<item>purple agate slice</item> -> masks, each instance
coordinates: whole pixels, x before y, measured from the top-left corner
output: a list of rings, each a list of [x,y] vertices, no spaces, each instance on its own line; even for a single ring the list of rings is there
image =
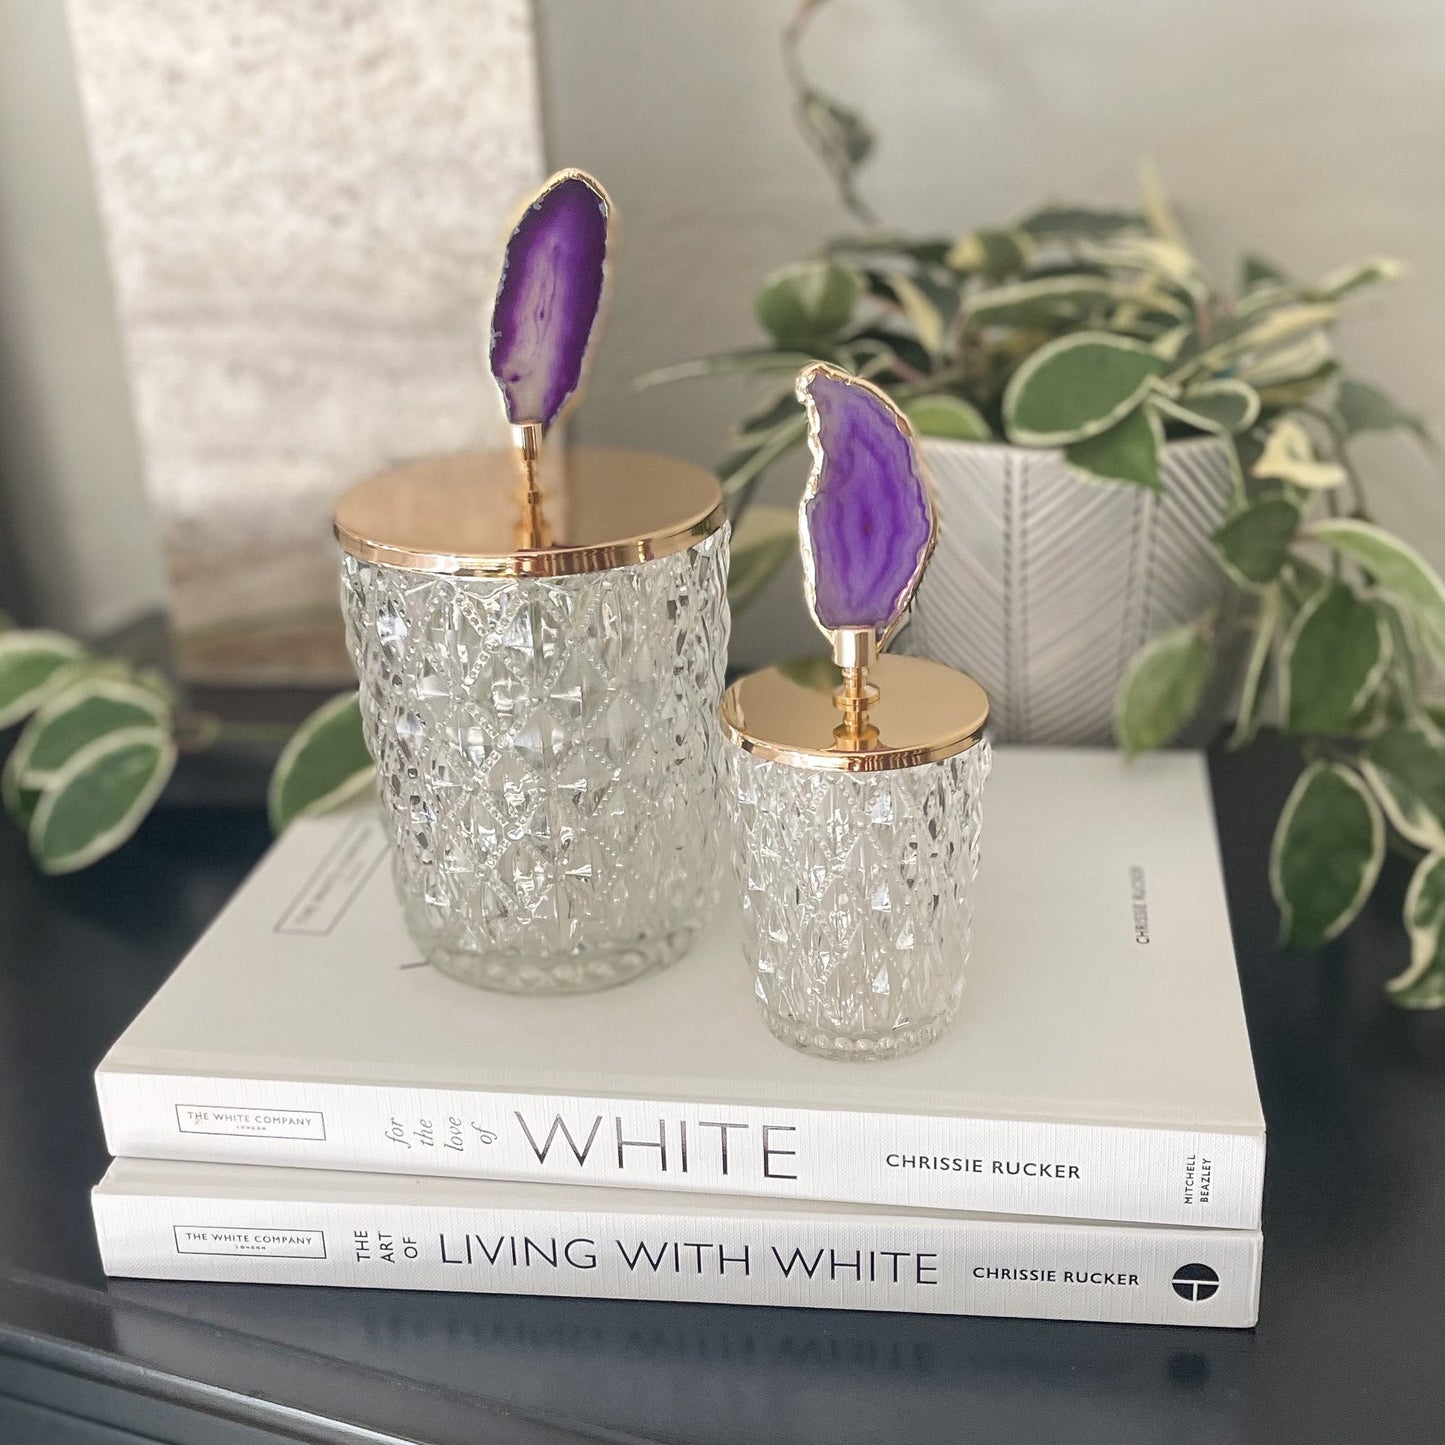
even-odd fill
[[[801,506],[800,519],[811,606],[816,622],[825,630],[872,627],[882,640],[899,623],[912,598],[933,542],[934,522],[931,498],[907,423],[893,403],[874,387],[824,363],[815,363],[800,374],[796,392],[808,407],[814,466]]]
[[[550,427],[581,383],[591,336],[601,304],[605,285],[609,203],[604,190],[583,173],[568,171],[550,180],[525,212],[507,240],[492,319],[489,363],[504,400],[507,417],[512,424],[535,423]]]

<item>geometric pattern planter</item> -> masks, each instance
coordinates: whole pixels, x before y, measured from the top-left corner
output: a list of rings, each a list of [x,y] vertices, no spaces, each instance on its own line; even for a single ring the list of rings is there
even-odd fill
[[[921,445],[934,482],[940,523],[937,548],[898,648],[966,670],[989,695],[991,733],[996,741],[1041,744],[1100,745],[1111,742],[1114,695],[1125,667],[1137,648],[1155,634],[1196,617],[1220,596],[1226,580],[1210,538],[1225,518],[1233,486],[1226,445],[1215,437],[1171,441],[1161,453],[1162,494],[1131,485],[1088,481],[1066,465],[1060,452],[926,438]]]

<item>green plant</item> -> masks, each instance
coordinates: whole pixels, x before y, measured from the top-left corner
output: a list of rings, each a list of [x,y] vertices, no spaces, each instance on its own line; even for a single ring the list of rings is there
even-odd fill
[[[0,772],[0,792],[6,812],[26,832],[31,854],[41,871],[57,874],[78,871],[112,852],[131,837],[157,801],[170,778],[180,752],[205,748],[222,736],[255,736],[258,730],[222,723],[216,717],[178,710],[174,693],[160,673],[114,658],[99,657],[60,632],[18,629],[0,618],[0,730],[24,723]],[[355,794],[368,783],[373,773],[361,739],[360,716],[354,691],[320,708],[290,739],[277,764],[270,791],[271,817],[277,832],[299,814],[321,811]],[[269,739],[275,731],[265,726],[258,731]]]
[[[1445,586],[1421,555],[1372,519],[1350,446],[1363,432],[1402,431],[1438,455],[1426,426],[1374,386],[1344,373],[1332,339],[1336,322],[1355,293],[1401,274],[1395,261],[1365,260],[1303,283],[1257,257],[1245,258],[1235,295],[1219,287],[1196,256],[1151,170],[1138,212],[1053,204],[1010,223],[937,238],[880,231],[858,190],[857,177],[873,146],[865,121],[811,83],[799,56],[807,24],[825,0],[803,0],[783,40],[801,130],[835,179],[844,205],[863,229],[766,278],[754,306],[767,340],[753,348],[681,363],[639,378],[639,385],[734,373],[766,386],[739,422],[718,470],[738,527],[734,606],[744,605],[791,554],[791,510],[754,505],[764,471],[803,442],[806,422],[792,395],[793,374],[811,359],[827,359],[865,375],[893,395],[922,435],[1060,449],[1076,472],[1101,484],[1160,488],[1159,448],[1172,436],[1215,435],[1230,447],[1236,487],[1230,516],[1212,539],[1229,584],[1222,602],[1191,624],[1155,637],[1130,662],[1116,700],[1116,737],[1129,754],[1169,744],[1194,716],[1215,673],[1244,646],[1232,746],[1245,745],[1267,722],[1298,738],[1306,765],[1274,831],[1271,879],[1288,947],[1315,948],[1347,928],[1374,887],[1388,842],[1419,859],[1404,909],[1413,962],[1388,988],[1397,1004],[1445,1006],[1445,713],[1437,699],[1445,652]]]
[[[1360,510],[1359,480],[1347,470],[1346,443],[1361,432],[1402,429],[1433,447],[1423,424],[1369,384],[1343,375],[1331,336],[1344,304],[1358,291],[1401,274],[1397,262],[1374,260],[1353,264],[1313,282],[1295,282],[1259,260],[1246,260],[1237,297],[1220,290],[1187,246],[1172,212],[1151,186],[1152,198],[1140,214],[1053,206],[998,229],[974,231],[955,241],[870,233],[830,241],[819,256],[769,275],[755,301],[768,340],[758,347],[677,363],[638,378],[640,387],[728,373],[763,381],[767,387],[738,423],[718,471],[735,517],[746,518],[765,470],[804,442],[805,421],[792,395],[792,378],[809,360],[827,359],[867,377],[893,395],[922,435],[1060,449],[1077,471],[1096,480],[1160,488],[1159,450],[1167,438],[1202,434],[1232,438],[1240,457],[1239,502],[1287,485],[1314,495],[1340,486]],[[1246,518],[1227,539],[1249,551],[1256,523]],[[750,545],[743,538],[738,552],[751,568]],[[1279,513],[1262,513],[1258,525],[1279,521]]]
[[[376,774],[364,741],[358,695],[354,689],[338,694],[313,711],[288,740],[273,769],[267,796],[268,815],[273,831],[279,834],[297,817],[324,813],[356,798],[370,786]]]

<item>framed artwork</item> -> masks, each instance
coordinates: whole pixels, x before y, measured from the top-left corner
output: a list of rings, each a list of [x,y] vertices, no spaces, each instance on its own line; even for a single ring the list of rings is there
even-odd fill
[[[163,534],[171,576],[172,615],[183,671],[197,681],[284,683],[346,679],[330,515],[336,493],[368,472],[421,454],[503,442],[508,434],[485,368],[482,321],[515,198],[535,185],[543,170],[531,9],[525,0],[368,0],[298,5],[282,0],[69,0],[68,11],[148,486]]]

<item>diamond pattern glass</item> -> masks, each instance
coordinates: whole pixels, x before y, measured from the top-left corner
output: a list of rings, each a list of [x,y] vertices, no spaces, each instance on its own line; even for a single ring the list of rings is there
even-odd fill
[[[778,1038],[810,1054],[835,1059],[883,1059],[901,1056],[931,1042],[949,1024],[960,1002],[971,937],[973,887],[979,860],[982,790],[990,765],[989,743],[985,740],[941,762],[875,773],[844,773],[763,760],[735,746],[724,747],[745,948],[768,1026]]]
[[[689,948],[718,900],[718,707],[727,650],[727,528],[689,549],[658,561],[554,579],[478,579],[419,572],[344,557],[342,591],[350,649],[359,674],[366,742],[377,762],[383,811],[395,844],[394,874],[412,934],[432,963],[468,983],[513,992],[576,992],[615,985],[677,959]]]

